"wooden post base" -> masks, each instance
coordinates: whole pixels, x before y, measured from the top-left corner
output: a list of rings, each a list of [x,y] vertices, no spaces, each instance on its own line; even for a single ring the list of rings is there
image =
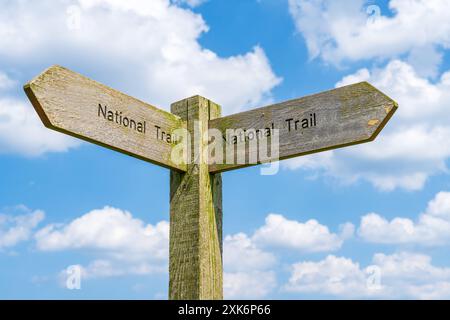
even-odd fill
[[[188,169],[186,173],[171,171],[170,182],[170,239],[169,284],[169,300],[206,300],[223,299],[222,234],[222,182],[220,174],[210,174],[206,158],[207,141],[197,138],[194,142],[195,135],[204,134],[208,129],[208,120],[220,117],[220,106],[200,96],[196,96],[173,104],[171,108],[172,113],[179,116],[187,122],[187,128],[191,135],[191,153],[192,163],[187,165]]]

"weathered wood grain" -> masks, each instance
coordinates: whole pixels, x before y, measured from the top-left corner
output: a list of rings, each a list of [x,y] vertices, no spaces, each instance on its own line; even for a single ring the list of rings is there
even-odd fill
[[[220,174],[210,174],[207,160],[208,155],[205,151],[208,146],[208,141],[194,138],[194,130],[201,134],[208,130],[208,120],[220,116],[220,107],[207,99],[197,96],[172,104],[172,112],[178,115],[187,122],[187,128],[192,137],[191,152],[192,161],[188,164],[186,173],[171,171],[170,198],[170,229],[169,298],[174,300],[223,299],[222,239],[222,182]]]
[[[59,66],[53,66],[23,87],[45,126],[50,128],[171,169],[170,180],[170,232],[169,299],[223,299],[222,232],[222,181],[220,172],[249,166],[273,160],[284,159],[371,141],[376,137],[392,116],[398,107],[397,103],[369,84],[365,82],[254,110],[221,118],[220,106],[202,97],[196,96],[174,103],[171,107],[173,114],[161,110]],[[211,159],[221,153],[213,152],[207,135],[203,135],[210,129],[218,129],[222,135],[224,161],[229,147],[236,148],[232,137],[227,134],[228,129],[239,129],[268,136],[268,142],[272,139],[273,129],[279,129],[279,158],[266,160],[262,158],[257,149],[250,148],[251,142],[244,137],[245,147],[241,154],[235,156],[232,163],[210,163]],[[174,130],[185,128],[191,134],[190,161],[182,164],[173,163],[171,159],[172,150],[178,141],[173,136]],[[241,156],[248,162],[237,163],[236,159]],[[126,126],[123,118],[118,119],[120,113],[129,120]],[[249,159],[256,159],[256,163],[250,163]],[[258,144],[264,140],[255,138]],[[144,125],[138,129],[138,123]],[[131,118],[136,126],[131,125]],[[111,119],[109,111],[113,112]]]
[[[169,136],[176,129],[183,128],[184,124],[179,117],[119,92],[60,66],[53,66],[25,85],[24,89],[38,114],[46,127],[68,134],[161,166],[180,171],[186,171],[186,164],[176,164],[171,161],[171,153],[174,143],[168,139],[175,140],[173,136]],[[110,110],[114,114],[111,119]]]
[[[208,127],[220,130],[227,141],[224,141],[224,155],[228,146],[233,146],[232,142],[226,135],[226,129],[263,130],[269,128],[279,129],[279,156],[280,160],[371,141],[375,139],[378,134],[392,116],[398,107],[397,103],[365,81],[352,85],[270,106],[211,120]],[[244,149],[246,162],[239,164],[235,159],[234,163],[216,163],[210,165],[210,172],[215,173],[244,167],[265,162],[257,152],[257,148],[249,148],[249,140]],[[310,119],[312,114],[316,116],[312,118],[315,125],[302,128],[303,119]],[[258,159],[258,163],[248,163],[251,157]],[[299,121],[295,130],[295,121]]]

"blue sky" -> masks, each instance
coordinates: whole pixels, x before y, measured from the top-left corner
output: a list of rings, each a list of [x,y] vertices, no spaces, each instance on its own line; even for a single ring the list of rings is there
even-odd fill
[[[167,110],[171,102],[199,93],[222,105],[225,115],[361,81],[369,81],[401,104],[399,110],[375,142],[281,162],[281,171],[275,176],[262,176],[258,167],[223,173],[225,298],[300,299],[396,298],[407,299],[450,298],[450,182],[448,171],[450,152],[450,72],[450,19],[445,0],[338,1],[322,0],[179,0],[116,1],[112,0],[10,1],[0,0],[0,271],[0,298],[5,299],[163,299],[167,298],[169,175],[167,170],[45,129],[22,91],[22,85],[49,66],[57,63]],[[68,290],[65,285],[67,267],[78,264],[82,271],[81,290]]]

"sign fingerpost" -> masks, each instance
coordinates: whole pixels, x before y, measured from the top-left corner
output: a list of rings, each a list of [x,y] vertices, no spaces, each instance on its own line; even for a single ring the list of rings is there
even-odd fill
[[[170,169],[170,206],[169,299],[223,299],[222,192],[221,172],[372,141],[376,138],[398,108],[397,103],[368,83],[364,82],[285,102],[221,118],[221,107],[204,97],[196,96],[171,104],[171,112],[167,112],[117,91],[60,66],[52,66],[23,87],[43,123],[46,127]]]

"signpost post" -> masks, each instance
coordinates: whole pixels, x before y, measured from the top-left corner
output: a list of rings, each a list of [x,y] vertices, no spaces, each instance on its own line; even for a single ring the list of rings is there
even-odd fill
[[[222,187],[221,172],[367,142],[374,140],[398,108],[396,102],[365,82],[221,118],[220,106],[203,97],[195,96],[172,104],[170,113],[119,92],[62,67],[54,65],[24,86],[24,90],[45,126],[49,128],[129,155],[170,169],[170,224],[169,299],[223,299],[222,240]]]

